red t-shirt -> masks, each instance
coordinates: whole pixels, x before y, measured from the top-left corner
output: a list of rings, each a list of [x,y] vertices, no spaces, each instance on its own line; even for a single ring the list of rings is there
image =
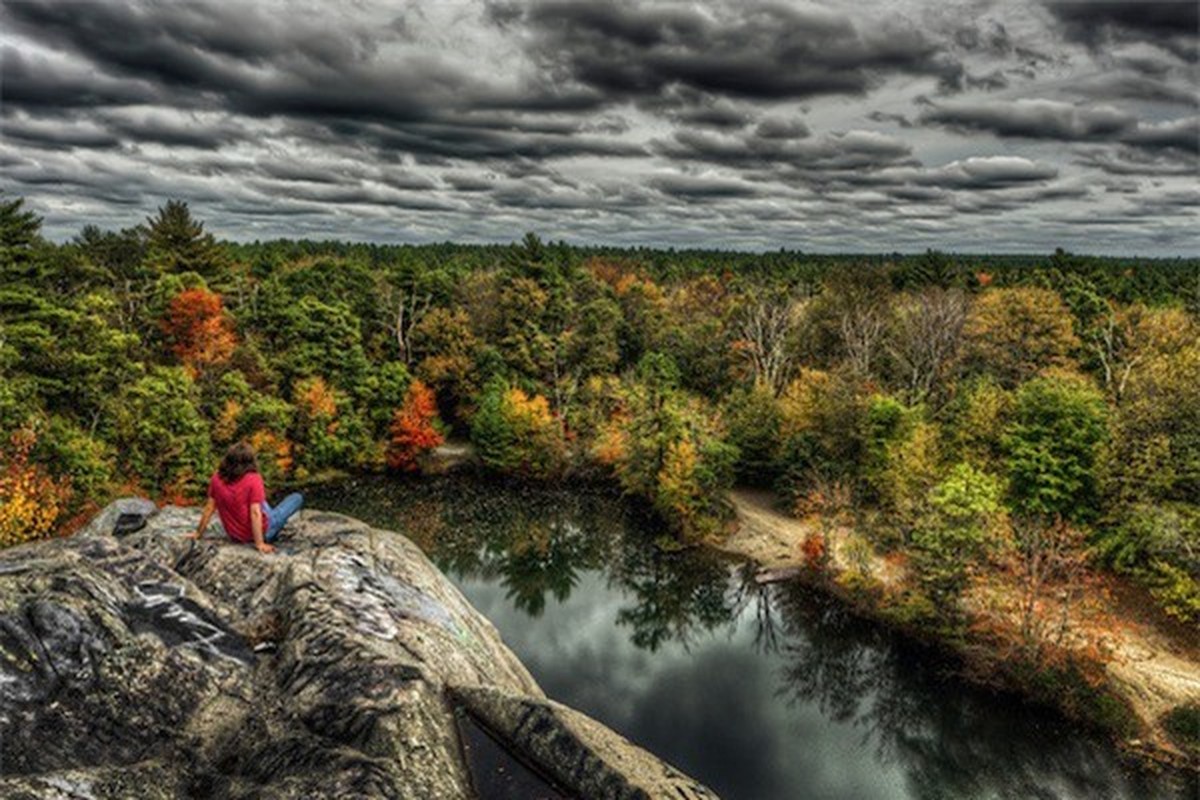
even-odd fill
[[[256,472],[248,472],[231,483],[226,483],[218,472],[213,474],[209,486],[208,495],[214,502],[220,519],[227,534],[232,540],[244,543],[253,542],[250,507],[253,503],[265,504],[265,489],[261,476]],[[269,519],[265,507],[263,513],[263,526],[264,536],[269,524]]]

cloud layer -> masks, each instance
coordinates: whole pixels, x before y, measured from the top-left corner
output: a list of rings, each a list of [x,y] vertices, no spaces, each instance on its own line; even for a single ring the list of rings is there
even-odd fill
[[[134,224],[170,196],[187,199],[216,232],[233,238],[330,237],[387,241],[510,240],[529,229],[569,241],[741,248],[872,251],[932,248],[1038,252],[1060,245],[1083,251],[1194,255],[1198,248],[1198,26],[1195,2],[865,0],[840,4],[581,0],[390,2],[74,2],[14,0],[0,7],[0,190],[28,197],[54,237],[68,237],[87,221],[113,227]]]

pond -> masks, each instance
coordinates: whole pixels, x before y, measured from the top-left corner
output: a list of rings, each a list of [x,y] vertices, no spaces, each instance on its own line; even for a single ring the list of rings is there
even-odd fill
[[[404,532],[426,551],[492,623],[551,697],[582,710],[710,786],[726,800],[782,800],[786,798],[1121,798],[1188,797],[1191,789],[1182,778],[1150,774],[1134,767],[1101,737],[1042,709],[965,684],[935,655],[849,613],[827,597],[798,583],[757,586],[749,566],[697,548],[673,553],[657,523],[617,496],[597,490],[533,488],[460,475],[433,479],[360,478],[310,491],[309,506],[350,514],[378,527]]]

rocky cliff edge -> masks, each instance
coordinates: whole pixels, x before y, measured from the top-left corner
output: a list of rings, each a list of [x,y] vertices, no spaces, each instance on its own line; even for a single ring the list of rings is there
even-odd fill
[[[274,555],[264,555],[212,532],[199,542],[181,536],[196,526],[198,511],[125,499],[112,504],[74,537],[0,551],[0,796],[7,798],[394,798],[405,800],[489,797],[488,778],[473,761],[464,725],[480,730],[505,753],[553,786],[559,796],[585,798],[715,798],[712,792],[592,719],[548,699],[490,625],[410,540],[340,515],[306,510],[289,524]],[[128,535],[113,535],[120,514],[145,514],[146,526]]]

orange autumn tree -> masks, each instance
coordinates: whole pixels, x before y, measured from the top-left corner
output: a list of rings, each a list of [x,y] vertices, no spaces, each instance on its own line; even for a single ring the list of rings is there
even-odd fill
[[[172,299],[159,323],[159,327],[171,351],[194,377],[208,366],[224,363],[231,357],[237,342],[231,321],[224,311],[222,297],[202,286],[182,291]]]
[[[386,456],[388,466],[393,469],[408,471],[418,471],[422,459],[425,455],[443,443],[442,424],[437,412],[437,400],[434,391],[420,380],[414,380],[408,388],[402,406],[396,411],[390,426],[390,437]]]
[[[69,479],[54,479],[42,466],[30,462],[30,454],[36,442],[36,436],[31,430],[20,430],[14,434],[5,450],[0,452],[0,548],[45,537],[50,534],[71,498],[72,491]]]

